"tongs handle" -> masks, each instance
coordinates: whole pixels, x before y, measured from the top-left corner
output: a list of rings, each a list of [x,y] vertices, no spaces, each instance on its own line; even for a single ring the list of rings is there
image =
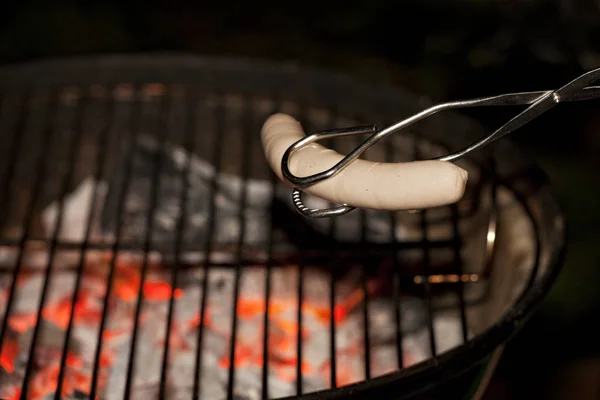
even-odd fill
[[[452,161],[462,157],[467,154],[495,141],[514,131],[523,126],[554,107],[561,102],[572,100],[584,100],[600,97],[600,87],[595,87],[587,88],[587,86],[600,79],[600,67],[582,75],[555,91],[547,91],[542,94],[527,108],[491,134],[463,149],[452,154],[438,158],[441,160],[448,161]],[[521,104],[528,104],[524,101],[528,98],[527,94],[522,94],[504,95],[505,98],[512,99],[516,105],[521,99]],[[496,105],[493,100],[487,105]],[[496,99],[496,103],[504,104]]]

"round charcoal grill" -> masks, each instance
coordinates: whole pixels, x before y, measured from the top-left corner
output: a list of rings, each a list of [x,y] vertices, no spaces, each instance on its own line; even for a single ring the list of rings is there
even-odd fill
[[[385,213],[362,209],[335,219],[305,219],[294,212],[289,189],[272,177],[260,147],[260,125],[274,112],[287,112],[301,121],[307,131],[372,123],[384,126],[428,106],[428,100],[400,91],[364,85],[324,71],[256,61],[164,54],[80,58],[5,67],[0,70],[0,250],[2,322],[0,333],[0,396],[6,397],[233,399],[304,397],[308,399],[425,398],[480,396],[505,344],[547,292],[558,272],[564,249],[564,220],[544,174],[505,139],[459,162],[470,173],[466,196],[456,205],[417,212]],[[369,150],[367,159],[403,161],[432,157],[460,148],[486,133],[479,125],[457,114],[443,112]],[[353,139],[328,144],[344,153],[358,143]]]

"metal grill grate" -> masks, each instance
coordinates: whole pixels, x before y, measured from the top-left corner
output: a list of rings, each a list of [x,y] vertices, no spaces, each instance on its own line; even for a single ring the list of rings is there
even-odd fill
[[[53,362],[45,360],[39,348],[61,349],[48,357],[55,362],[55,384],[46,384],[44,395],[111,398],[117,395],[105,370],[117,368],[104,358],[113,307],[124,307],[114,295],[122,288],[123,256],[133,260],[125,270],[137,270],[138,281],[128,305],[132,318],[122,349],[126,354],[119,397],[132,398],[157,395],[161,398],[216,398],[207,391],[207,369],[220,368],[227,371],[222,398],[270,398],[311,393],[349,395],[353,392],[328,391],[353,382],[399,380],[427,365],[439,365],[440,345],[436,314],[451,309],[458,313],[459,341],[450,348],[466,343],[472,336],[468,310],[488,301],[496,241],[497,184],[492,169],[468,165],[474,179],[464,201],[455,206],[411,214],[385,214],[380,221],[364,210],[346,220],[330,220],[327,226],[309,226],[281,202],[276,181],[262,160],[258,132],[266,116],[278,110],[294,114],[309,130],[364,122],[361,117],[349,118],[340,112],[262,96],[216,92],[195,84],[124,84],[59,87],[27,93],[5,91],[1,101],[0,138],[6,145],[0,152],[0,260],[5,296],[0,341],[2,345],[3,389],[28,399],[41,391],[37,378]],[[296,276],[284,292],[295,295],[293,313],[296,324],[290,336],[295,360],[288,380],[273,375],[279,367],[270,355],[275,320],[276,289],[288,276]],[[219,367],[202,360],[207,348],[210,297],[216,289],[210,277],[231,274],[229,296],[229,336],[226,354]],[[254,342],[260,356],[254,362],[261,375],[252,392],[247,389],[248,374],[240,365],[240,341],[248,336],[244,315],[245,287],[256,286],[256,265],[260,269],[257,293],[266,306],[258,316],[263,334]],[[304,332],[314,324],[304,304],[321,294],[327,302],[323,331],[329,360],[324,386],[317,388],[305,376],[314,356],[304,345]],[[193,364],[186,364],[189,386],[177,387],[172,359],[178,355],[181,338],[174,333],[184,297],[196,289],[199,326],[187,341]],[[94,344],[77,353],[75,346],[80,303],[72,300],[86,291],[86,274],[100,274],[105,285],[90,330]],[[396,372],[380,379],[371,339],[389,327],[373,324],[372,303],[383,297],[388,301]],[[405,296],[424,300],[425,354],[421,366],[406,365]],[[339,320],[357,314],[361,347],[359,379],[342,379],[349,358],[338,350],[348,338],[339,334]],[[389,145],[384,156],[390,159],[417,159],[445,149],[407,134],[399,142],[403,150]],[[155,347],[159,362],[147,366],[146,310],[161,306],[163,341]],[[257,202],[251,190],[258,181],[265,183],[266,214],[255,217],[261,223],[253,225],[249,214]],[[360,266],[353,293],[363,294],[349,310],[340,306],[340,292],[348,291],[352,264]],[[197,165],[193,153],[214,167],[199,207]],[[68,276],[71,283],[59,289],[66,299],[64,315],[44,314],[55,299],[54,282]],[[148,284],[156,272],[163,275],[161,301],[149,297]],[[223,193],[222,173],[242,177],[234,193]],[[68,198],[85,186],[89,204],[70,203]],[[23,284],[34,275],[39,282],[39,293],[23,293]],[[158,366],[158,380],[139,381],[140,371]],[[538,245],[534,264],[522,294],[534,283],[540,251]],[[10,349],[12,343],[24,344],[16,335],[30,335],[27,351]],[[81,367],[87,374],[78,387],[71,373]],[[480,255],[466,271],[465,247],[468,255],[475,251]],[[36,298],[27,315],[23,315],[23,298]],[[272,383],[281,379],[292,386],[287,392]],[[340,231],[356,233],[354,240],[339,239]],[[47,331],[51,324],[60,326],[61,335]],[[476,290],[467,297],[467,286],[474,286]],[[311,288],[326,279],[322,289]],[[224,203],[234,205],[225,214]],[[19,329],[28,317],[31,325]],[[382,229],[370,227],[375,220]]]

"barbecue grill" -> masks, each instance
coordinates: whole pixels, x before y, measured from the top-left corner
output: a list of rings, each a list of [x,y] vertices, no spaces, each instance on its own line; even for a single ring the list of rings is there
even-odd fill
[[[260,126],[269,115],[280,111],[295,116],[308,131],[373,123],[385,126],[430,104],[428,99],[398,90],[371,86],[329,72],[293,65],[239,59],[167,54],[103,56],[31,63],[0,68],[0,254],[2,321],[0,332],[0,397],[5,398],[175,398],[240,399],[301,397],[308,399],[435,398],[452,392],[478,399],[503,348],[551,286],[559,270],[564,250],[564,220],[544,173],[506,139],[456,162],[470,173],[465,197],[456,205],[417,212],[392,213],[363,210],[332,219],[305,219],[296,212],[286,187],[272,176],[260,147]],[[449,111],[428,119],[365,153],[366,159],[404,161],[445,155],[484,135],[486,130],[471,120]],[[342,153],[352,150],[360,139],[327,144]],[[308,205],[320,200],[308,197]]]

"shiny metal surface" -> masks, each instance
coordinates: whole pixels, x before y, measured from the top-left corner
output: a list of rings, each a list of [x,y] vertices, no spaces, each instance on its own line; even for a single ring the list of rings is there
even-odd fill
[[[375,126],[371,127],[362,126],[323,131],[312,134],[290,146],[282,158],[282,171],[285,179],[295,187],[292,196],[297,210],[306,217],[317,218],[332,217],[342,215],[355,209],[347,204],[331,208],[323,209],[312,209],[305,206],[301,199],[300,191],[309,186],[327,179],[334,177],[371,147],[384,138],[417,122],[442,111],[472,107],[528,105],[530,106],[495,131],[459,151],[433,159],[441,161],[454,161],[499,139],[525,125],[562,102],[590,100],[600,98],[600,86],[589,86],[600,79],[600,67],[582,75],[557,90],[537,91],[505,94],[488,97],[443,103],[428,108],[379,131]],[[319,140],[336,137],[368,133],[371,129],[374,133],[340,161],[329,169],[319,173],[304,177],[295,176],[289,169],[289,161],[291,156],[300,149]]]

